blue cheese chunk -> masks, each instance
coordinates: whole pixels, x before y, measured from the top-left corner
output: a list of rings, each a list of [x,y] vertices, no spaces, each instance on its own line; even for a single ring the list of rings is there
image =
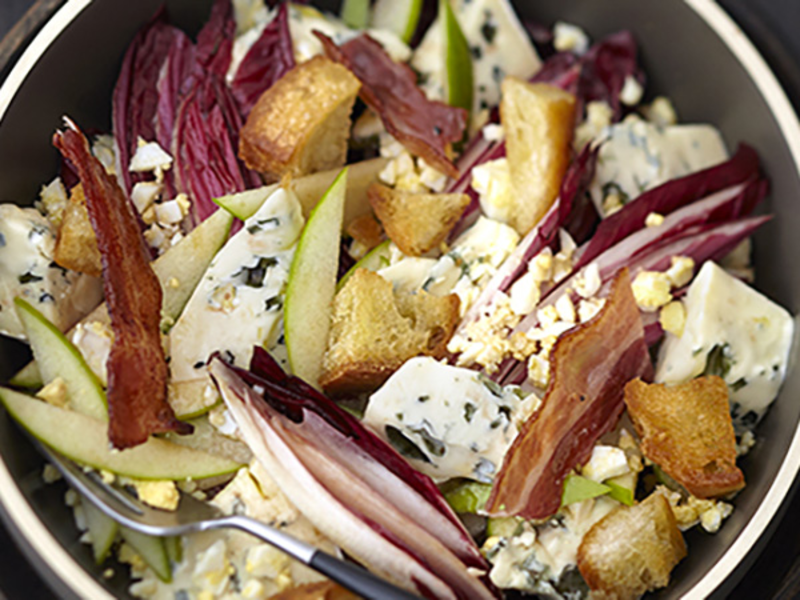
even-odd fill
[[[709,125],[678,125],[661,127],[643,120],[635,115],[631,115],[622,122],[605,128],[599,137],[605,141],[600,148],[595,178],[590,189],[591,198],[602,215],[606,215],[646,191],[670,180],[713,165],[725,161],[728,156],[724,143],[717,129]]]
[[[20,339],[25,339],[24,330],[14,307],[14,297],[21,297],[28,301],[59,329],[64,331],[93,309],[102,300],[102,284],[99,279],[62,268],[53,261],[56,236],[49,223],[39,212],[31,208],[24,209],[12,204],[1,204],[0,209],[0,333]]]
[[[788,359],[794,333],[794,320],[787,311],[744,283],[730,275],[713,262],[706,262],[690,286],[683,302],[686,314],[682,336],[667,333],[658,358],[655,381],[665,383],[681,383],[704,373],[721,376],[728,384],[734,424],[739,431],[753,427],[777,395],[786,373]]]
[[[282,314],[283,294],[296,243],[304,223],[300,205],[293,192],[279,188],[227,243],[213,260],[170,334],[171,373],[173,383],[205,378],[204,364],[213,352],[219,351],[229,360],[240,366],[248,366],[254,345],[270,345],[276,343]]]
[[[475,371],[443,364],[429,357],[418,357],[408,361],[370,398],[364,419],[365,424],[390,443],[409,460],[414,467],[438,481],[461,477],[488,483],[492,481],[501,464],[506,451],[517,435],[518,427],[540,404],[535,395],[523,396],[515,386],[501,387]]]
[[[539,70],[541,61],[526,32],[516,15],[508,0],[456,0],[453,8],[472,53],[474,88],[474,110],[477,111],[498,105],[500,98],[500,84],[507,74],[527,80]],[[431,26],[414,54],[411,64],[421,75],[424,83],[422,87],[431,98],[443,100],[445,75],[441,25],[438,18]]]

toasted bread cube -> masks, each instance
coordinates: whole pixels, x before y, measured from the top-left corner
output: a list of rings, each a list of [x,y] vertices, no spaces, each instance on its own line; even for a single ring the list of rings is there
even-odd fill
[[[321,581],[323,582],[308,583],[288,589],[270,597],[273,600],[356,600],[360,597],[330,581]]]
[[[457,222],[470,201],[466,194],[414,193],[397,190],[378,184],[373,184],[368,191],[369,201],[388,236],[400,249],[406,255],[419,256],[439,246]]]
[[[670,572],[687,554],[686,546],[668,501],[662,494],[654,493],[636,506],[620,506],[593,525],[583,538],[578,550],[578,568],[592,592],[592,597],[614,598],[620,600],[633,600],[648,592],[668,585]]]
[[[569,163],[575,119],[576,100],[572,94],[550,85],[541,83],[529,83],[513,77],[507,77],[501,85],[502,97],[500,108],[501,120],[506,137],[507,158],[514,192],[514,206],[509,215],[509,223],[523,236],[538,223],[557,198],[563,177]]]
[[[101,256],[97,244],[95,233],[90,222],[82,185],[78,184],[71,191],[69,201],[63,213],[61,225],[58,230],[56,243],[54,251],[54,261],[59,265],[65,268],[92,276],[100,276],[102,272]]]
[[[642,453],[695,496],[703,499],[722,496],[745,487],[744,475],[736,465],[736,440],[729,410],[728,387],[719,376],[705,376],[671,387],[660,384],[647,384],[638,379],[629,382],[625,388],[625,402],[637,432],[641,438]]]
[[[270,182],[279,181],[284,175],[299,176],[339,167],[345,163],[350,124],[350,114],[360,87],[360,82],[348,69],[323,56],[319,56],[297,66],[287,73],[261,96],[249,115],[241,131],[239,155],[248,167],[263,173]]]
[[[370,250],[381,243],[384,240],[382,228],[371,212],[356,218],[347,225],[346,229],[346,233],[352,237],[366,251]]]
[[[455,294],[439,297],[422,292],[411,294],[393,291],[392,284],[376,273],[358,268],[334,298],[333,317],[320,383],[327,393],[337,395],[375,390],[408,359],[420,355],[443,357],[446,352],[446,346],[459,320],[459,299]]]

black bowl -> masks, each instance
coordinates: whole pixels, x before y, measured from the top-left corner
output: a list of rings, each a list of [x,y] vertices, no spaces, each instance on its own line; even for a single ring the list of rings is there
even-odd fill
[[[647,94],[664,93],[672,99],[683,122],[711,122],[720,128],[730,148],[744,140],[757,148],[771,182],[768,210],[778,216],[755,236],[757,287],[796,314],[800,304],[800,275],[793,262],[800,253],[800,213],[794,206],[800,195],[800,129],[794,112],[771,72],[744,35],[712,0],[658,2],[637,0],[542,0],[515,3],[523,16],[549,25],[560,19],[583,26],[595,39],[620,29],[631,29],[640,44],[643,63],[649,78]],[[134,33],[154,14],[162,0],[68,0],[33,40],[0,89],[0,200],[31,204],[43,182],[49,181],[57,170],[57,156],[49,141],[66,113],[86,129],[110,130],[110,97],[122,56]],[[668,597],[722,595],[731,590],[767,540],[800,465],[800,404],[792,400],[800,395],[800,373],[792,369],[779,398],[757,430],[759,443],[741,463],[749,484],[736,500],[736,510],[718,534],[711,536],[698,532],[688,534],[689,556],[675,571],[672,586],[659,594]],[[127,597],[127,582],[123,567],[110,580],[102,577],[103,568],[94,566],[89,548],[80,544],[69,509],[63,504],[63,488],[42,484],[40,457],[3,412],[0,416],[0,498],[3,517],[25,552],[55,590],[65,597]],[[208,14],[210,0],[168,0],[166,4],[174,23],[196,33]],[[3,340],[0,377],[7,378],[29,358],[24,345]]]

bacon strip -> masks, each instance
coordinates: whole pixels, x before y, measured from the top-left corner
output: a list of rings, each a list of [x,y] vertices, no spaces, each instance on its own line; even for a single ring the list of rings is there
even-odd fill
[[[462,139],[467,123],[468,115],[465,110],[449,106],[441,102],[430,101],[416,84],[416,76],[410,67],[393,61],[380,44],[365,34],[351,40],[339,47],[331,39],[320,32],[315,31],[329,57],[347,67],[362,83],[360,97],[382,120],[388,132],[404,145],[412,154],[422,157],[426,162],[450,177],[458,178],[459,172],[447,156],[447,145]]]
[[[177,420],[167,400],[167,385],[168,369],[161,344],[159,328],[163,290],[149,263],[149,256],[141,236],[136,218],[124,193],[114,179],[108,175],[99,161],[92,156],[88,142],[82,132],[68,119],[68,129],[54,135],[53,144],[77,169],[85,193],[90,220],[94,229],[102,259],[104,290],[114,336],[107,364],[108,374],[109,438],[113,446],[120,449],[132,447],[146,441],[150,434],[171,431],[191,433],[191,425]]]
[[[550,356],[551,380],[541,409],[526,422],[506,455],[487,505],[487,511],[493,515],[516,515],[531,519],[542,519],[554,514],[559,509],[564,478],[571,470],[587,460],[596,441],[614,427],[624,408],[623,391],[626,383],[637,377],[650,380],[652,369],[639,312],[631,290],[628,272],[625,268],[617,277],[606,305],[596,317],[566,333],[558,341]]]

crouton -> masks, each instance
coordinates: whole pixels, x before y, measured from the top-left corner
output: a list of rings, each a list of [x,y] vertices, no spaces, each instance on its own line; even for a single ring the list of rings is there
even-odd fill
[[[343,166],[345,162],[350,125],[350,114],[360,87],[360,82],[348,69],[321,55],[295,67],[263,93],[249,115],[240,135],[239,155],[248,167],[262,173],[269,182],[279,181],[284,175],[298,176]]]
[[[745,484],[743,473],[736,465],[736,440],[729,410],[728,387],[719,376],[707,376],[669,387],[662,384],[647,384],[636,378],[625,386],[625,402],[637,432],[641,438],[641,449],[644,455],[695,496],[703,499],[722,496],[743,488]]]
[[[368,190],[369,201],[388,236],[400,249],[406,255],[419,256],[438,246],[454,226],[469,203],[469,196],[461,194],[414,193],[397,190],[378,184],[373,184]]]
[[[320,383],[327,393],[337,395],[375,390],[408,359],[422,354],[442,358],[446,352],[446,346],[459,320],[459,298],[454,294],[439,298],[422,291],[416,294],[395,292],[389,282],[376,273],[358,268],[334,298],[333,317]]]
[[[71,191],[69,201],[63,213],[61,224],[58,230],[54,254],[54,261],[62,267],[96,277],[102,274],[101,256],[97,246],[97,240],[89,218],[86,202],[82,186],[78,184]]]
[[[514,205],[509,214],[509,224],[523,236],[534,227],[549,209],[559,194],[561,183],[570,159],[572,135],[574,130],[576,101],[573,95],[556,87],[541,83],[532,84],[513,77],[506,77],[501,84],[502,97],[500,107],[501,120],[506,137],[507,158],[514,192]]]
[[[383,241],[383,231],[380,224],[371,213],[358,217],[349,223],[346,228],[346,233],[352,237],[356,242],[362,246],[365,251],[369,251]]]
[[[667,585],[671,571],[687,554],[686,546],[668,502],[662,495],[656,493],[634,506],[620,506],[593,525],[583,538],[578,550],[578,569],[592,592],[592,597],[624,600],[637,598],[645,593]]]

